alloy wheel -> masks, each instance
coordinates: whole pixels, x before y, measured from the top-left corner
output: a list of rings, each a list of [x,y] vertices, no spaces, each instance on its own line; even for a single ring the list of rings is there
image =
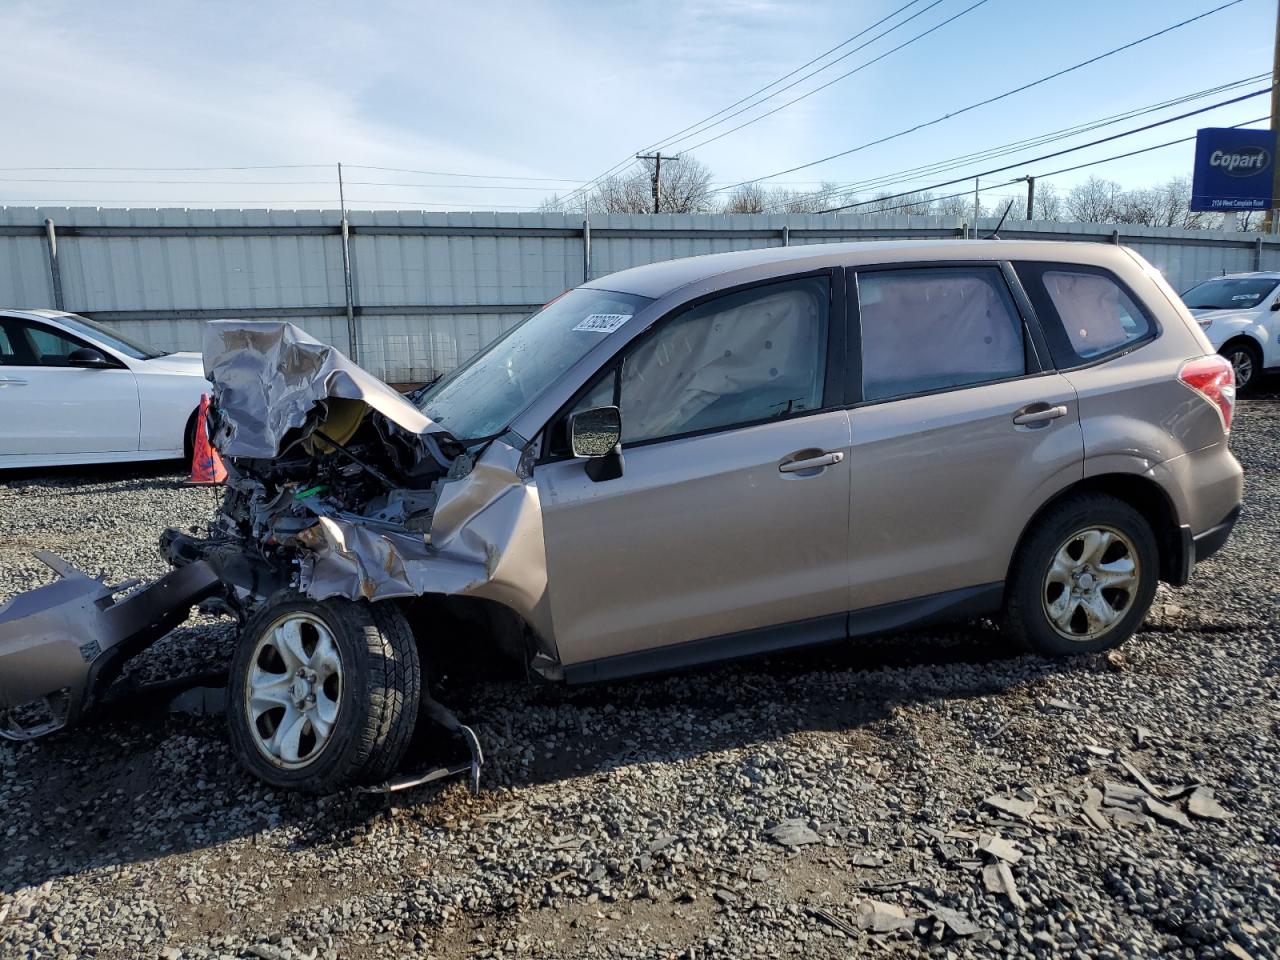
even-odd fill
[[[1137,550],[1130,538],[1113,526],[1089,526],[1070,535],[1057,550],[1045,576],[1042,594],[1044,611],[1049,622],[1060,635],[1072,641],[1083,642],[1094,640],[1114,627],[1132,607],[1139,588],[1141,573]]]
[[[1242,390],[1247,385],[1254,375],[1254,361],[1249,351],[1243,348],[1236,348],[1228,356],[1234,372],[1236,388]]]
[[[317,617],[295,612],[282,616],[263,631],[252,656],[244,696],[249,729],[257,748],[271,763],[291,770],[312,763],[330,741],[340,709],[343,681],[343,667],[339,649],[329,628]]]

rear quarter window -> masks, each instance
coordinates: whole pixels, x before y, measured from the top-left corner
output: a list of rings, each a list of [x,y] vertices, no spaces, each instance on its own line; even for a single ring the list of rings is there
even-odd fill
[[[1055,364],[1060,368],[1079,366],[1125,352],[1153,338],[1156,332],[1155,320],[1133,294],[1110,272],[1101,268],[1068,264],[1018,263],[1016,269],[1041,321]]]

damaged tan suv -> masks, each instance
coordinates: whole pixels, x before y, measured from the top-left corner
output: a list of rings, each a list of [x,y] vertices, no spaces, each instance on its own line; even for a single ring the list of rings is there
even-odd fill
[[[1104,650],[1129,638],[1144,618],[1159,579],[1178,586],[1227,539],[1241,507],[1242,471],[1227,446],[1234,399],[1232,373],[1156,270],[1121,246],[994,240],[816,245],[721,254],[648,265],[597,279],[565,294],[409,401],[292,326],[276,322],[210,323],[204,365],[214,385],[213,442],[229,458],[230,476],[220,512],[200,534],[166,531],[162,547],[183,580],[152,605],[166,611],[204,600],[241,621],[227,700],[232,743],[248,769],[271,784],[317,791],[385,780],[398,766],[417,724],[436,723],[468,739],[477,769],[480,750],[468,728],[429,695],[430,665],[459,641],[458,622],[480,625],[484,643],[544,679],[576,682],[623,677],[965,616],[997,615],[1016,639],[1045,656]],[[123,626],[105,640],[110,649],[139,646]],[[4,642],[15,630],[0,610],[0,670],[7,671]],[[81,683],[70,710],[77,715],[99,685]],[[18,696],[5,678],[0,709]]]

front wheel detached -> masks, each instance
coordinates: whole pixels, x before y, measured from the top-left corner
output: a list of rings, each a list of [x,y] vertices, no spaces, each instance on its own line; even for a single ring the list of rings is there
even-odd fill
[[[1158,547],[1148,521],[1132,506],[1114,497],[1097,493],[1071,497],[1047,511],[1020,547],[1006,584],[1005,629],[1030,649],[1043,655],[1057,656],[1111,649],[1126,640],[1139,627],[1154,597],[1159,567]]]
[[[288,590],[269,599],[246,621],[232,662],[228,715],[231,743],[242,764],[257,777],[274,786],[323,793],[384,778],[397,766],[410,741],[419,707],[421,674],[417,649],[407,622],[395,606],[337,599],[313,601]]]

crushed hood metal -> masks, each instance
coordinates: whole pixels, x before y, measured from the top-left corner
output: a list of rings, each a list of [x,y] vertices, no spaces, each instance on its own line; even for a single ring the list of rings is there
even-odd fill
[[[409,433],[423,435],[441,429],[396,391],[351,362],[335,348],[319,342],[294,325],[283,321],[223,321],[208,322],[203,339],[205,376],[214,384],[214,400],[221,413],[218,432],[211,441],[226,456],[269,458],[281,455],[282,443],[291,430],[304,429],[318,402],[333,399],[360,401]]]

